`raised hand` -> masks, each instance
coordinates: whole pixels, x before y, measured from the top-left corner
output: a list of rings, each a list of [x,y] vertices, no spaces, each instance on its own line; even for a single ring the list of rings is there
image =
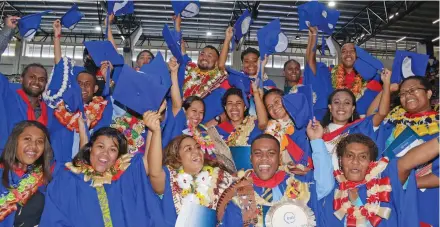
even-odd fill
[[[307,126],[307,136],[308,136],[310,140],[320,139],[323,137],[324,131],[323,127],[322,126],[319,121],[316,120],[316,118],[314,118],[312,123],[312,120],[309,120],[309,122]]]
[[[314,27],[309,27],[309,31],[313,34],[311,35],[317,35],[318,34],[318,30],[317,26],[312,26]]]
[[[390,83],[391,79],[391,74],[393,73],[389,70],[385,68],[381,73],[381,79],[384,85],[389,86],[391,82]]]
[[[113,22],[115,16],[113,13],[107,16],[108,18],[109,25],[111,25]],[[104,26],[107,26],[107,20],[108,19],[104,20]]]
[[[102,75],[104,76],[104,80],[106,80],[107,71],[108,67],[110,67],[110,71],[114,70],[113,69],[113,66],[111,62],[109,61],[102,61],[101,64],[100,70]]]
[[[143,114],[143,120],[144,124],[149,130],[153,132],[157,132],[161,130],[160,125],[160,114],[159,114],[156,112],[150,111],[148,111]]]
[[[174,72],[177,77],[178,67],[179,69],[179,64],[177,63],[177,59],[175,57],[171,57],[168,63],[168,66],[171,72],[172,75],[172,77]]]
[[[61,25],[61,21],[58,19],[54,21],[53,24],[54,36],[57,37],[61,35],[61,29],[62,31]]]
[[[17,27],[18,21],[18,20],[22,18],[16,16],[12,16],[8,15],[4,20],[5,25],[9,28],[11,29],[15,29]]]
[[[229,26],[226,30],[225,35],[225,39],[230,40],[232,40],[233,34],[233,27]]]

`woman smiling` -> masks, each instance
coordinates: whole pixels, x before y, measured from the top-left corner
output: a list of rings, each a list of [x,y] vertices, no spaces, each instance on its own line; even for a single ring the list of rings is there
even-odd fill
[[[51,170],[50,166],[53,156],[53,152],[49,141],[49,134],[45,126],[36,121],[22,121],[16,125],[8,139],[4,150],[0,158],[0,173],[1,177],[0,194],[0,226],[4,227],[21,226],[35,226],[39,224],[44,205],[44,196],[41,192],[51,179]]]

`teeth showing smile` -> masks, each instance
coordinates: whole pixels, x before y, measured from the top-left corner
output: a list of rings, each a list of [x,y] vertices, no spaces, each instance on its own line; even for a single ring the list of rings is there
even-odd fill
[[[105,164],[109,161],[108,160],[103,158],[99,158],[98,160],[102,163]]]
[[[345,111],[337,111],[337,114],[341,115],[345,114]]]
[[[199,157],[195,157],[191,160],[194,162],[200,162],[201,160],[201,158]]]
[[[26,156],[28,156],[30,158],[34,158],[35,157],[37,153],[33,151],[27,151],[25,152]]]
[[[260,165],[258,166],[259,170],[264,172],[268,171],[271,167],[270,165]]]

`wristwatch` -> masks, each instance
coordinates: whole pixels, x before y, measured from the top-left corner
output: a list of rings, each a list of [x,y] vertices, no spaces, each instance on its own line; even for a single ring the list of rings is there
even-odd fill
[[[221,116],[216,116],[215,119],[218,125],[219,124],[221,123]]]

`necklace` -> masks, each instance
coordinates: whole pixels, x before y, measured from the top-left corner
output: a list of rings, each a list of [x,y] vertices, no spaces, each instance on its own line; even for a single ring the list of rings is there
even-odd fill
[[[431,135],[439,133],[439,116],[437,111],[431,111],[424,114],[418,114],[413,116],[409,116],[404,108],[400,106],[396,106],[388,115],[384,121],[389,122],[397,126],[394,134],[396,138],[407,126],[409,127],[420,136]]]
[[[182,90],[183,90],[183,95],[184,99],[190,96],[198,96],[203,98],[214,90],[220,86],[220,84],[228,77],[224,71],[220,71],[217,67],[214,69],[206,72],[202,72],[197,66],[197,64],[191,62],[186,66],[185,73],[185,77]]]
[[[341,170],[335,170],[334,175],[339,184],[339,188],[335,190],[334,196],[333,207],[335,211],[334,214],[340,221],[345,217],[347,218],[347,227],[354,227],[358,224],[364,223],[368,220],[373,226],[377,226],[381,222],[382,218],[388,219],[391,213],[391,209],[387,207],[380,207],[380,202],[390,202],[390,193],[392,190],[389,177],[379,178],[376,177],[385,170],[389,162],[388,157],[383,157],[378,161],[370,163],[364,180],[360,182],[353,182],[346,179]],[[366,204],[362,206],[356,206],[351,203],[349,199],[349,190],[353,189],[364,184],[367,186],[367,197]]]
[[[103,97],[99,96],[95,96],[89,104],[84,104],[84,111],[87,118],[91,123],[90,125],[90,129],[94,128],[101,119],[106,106],[108,102]],[[80,111],[74,112],[76,113],[69,112],[64,102],[65,101],[60,101],[56,106],[54,110],[54,114],[58,121],[68,129],[72,131],[78,131],[78,119],[80,116]]]
[[[346,73],[344,68],[342,64],[340,64],[336,66],[331,70],[333,88],[338,89],[347,88],[351,90],[357,99],[359,99],[363,94],[365,90],[365,86],[366,84],[358,73],[354,76],[354,81],[350,84],[346,84]]]
[[[231,133],[230,134],[226,142],[226,143],[229,147],[234,146],[248,146],[248,140],[250,133],[251,133],[255,126],[255,122],[254,122],[256,118],[255,116],[247,116],[239,126]]]
[[[145,132],[145,127],[142,120],[138,119],[137,117],[133,116],[128,113],[120,117],[115,118],[114,123],[109,126],[114,128],[124,134],[127,139],[128,149],[129,153],[135,153],[139,151],[143,152],[144,148],[145,142],[143,135]]]

